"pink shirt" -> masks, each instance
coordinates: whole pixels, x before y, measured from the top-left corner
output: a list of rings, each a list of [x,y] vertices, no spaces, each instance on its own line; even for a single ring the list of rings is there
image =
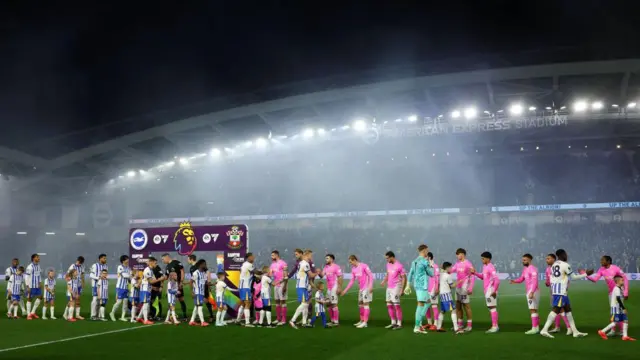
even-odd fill
[[[270,265],[270,270],[271,270],[274,282],[279,282],[283,280],[286,273],[286,270],[287,266],[286,262],[281,259],[279,259],[275,261]]]
[[[323,269],[323,274],[326,278],[327,282],[327,288],[332,289],[336,288],[338,283],[338,278],[343,276],[343,272],[339,265],[333,263],[330,265],[325,265]]]
[[[402,286],[402,281],[401,283],[402,276],[406,274],[403,265],[397,261],[393,263],[388,263],[386,264],[388,287],[390,289],[394,289],[398,287]]]
[[[618,266],[614,265],[610,265],[608,268],[602,267],[594,274],[586,279],[596,283],[601,277],[605,277],[604,278],[609,290],[609,294],[611,294],[616,286],[614,279],[613,280],[614,276],[619,276],[623,277],[624,281],[624,291],[623,296],[628,296],[629,283],[628,279],[622,270]]]
[[[428,292],[430,293],[434,293],[437,289],[439,284],[440,274],[439,267],[434,261],[433,266],[434,274],[433,276],[429,278],[428,287]]]
[[[485,294],[490,290],[497,293],[499,286],[500,282],[497,271],[492,263],[488,263],[490,264],[483,265],[482,273],[474,273],[477,277],[483,280],[483,287]]]
[[[548,266],[545,271],[545,284],[548,288],[550,286],[551,268],[551,266]]]
[[[532,265],[524,267],[522,271],[521,276],[513,280],[514,283],[520,283],[525,282],[526,293],[529,294],[538,291],[538,271],[536,267]]]
[[[455,263],[452,267],[452,271],[456,273],[457,277],[457,288],[464,288],[468,290],[466,291],[473,290],[475,279],[471,274],[471,270],[473,266],[469,260],[465,259],[464,261],[460,261]]]
[[[254,292],[253,299],[254,303],[254,307],[260,308],[263,306],[262,299],[260,296],[262,287],[261,282],[257,282],[253,284]]]
[[[367,265],[363,263],[359,263],[358,266],[352,268],[351,277],[350,281],[344,291],[348,291],[353,285],[356,278],[358,281],[360,291],[361,290],[371,290],[373,286],[373,275],[370,269]]]

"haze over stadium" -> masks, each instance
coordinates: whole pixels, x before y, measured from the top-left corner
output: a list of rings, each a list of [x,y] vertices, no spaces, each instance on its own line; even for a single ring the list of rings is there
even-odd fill
[[[505,40],[498,25],[465,16],[467,27],[440,34],[452,12],[443,5],[442,18],[371,5],[367,17],[352,9],[335,18],[344,20],[343,35],[297,8],[260,5],[272,20],[247,15],[243,10],[190,9],[186,4],[183,17],[156,9],[153,21],[124,17],[120,29],[109,35],[110,24],[55,27],[30,16],[23,30],[19,25],[3,49],[15,56],[3,60],[0,111],[8,120],[0,139],[0,264],[40,266],[43,279],[53,269],[57,296],[50,316],[88,319],[76,322],[0,319],[0,354],[24,357],[53,353],[68,357],[79,349],[88,356],[114,355],[138,355],[137,345],[153,343],[159,355],[180,356],[186,347],[204,346],[192,351],[193,356],[250,355],[280,340],[306,343],[308,330],[319,340],[308,346],[283,346],[285,359],[303,351],[311,358],[404,358],[481,351],[483,345],[505,350],[517,342],[523,358],[542,357],[550,340],[579,359],[600,352],[630,359],[636,344],[618,341],[639,334],[633,313],[640,311],[635,281],[640,279],[640,86],[638,45],[603,46],[603,33],[578,42],[581,22],[560,35],[533,21],[530,29],[520,29],[517,15],[506,20],[515,33]],[[424,302],[420,287],[437,265],[443,275],[447,261],[456,277],[479,278],[466,294],[467,283],[450,284],[452,301],[432,291]],[[602,32],[639,34],[624,12],[606,5],[598,12],[612,14]],[[128,288],[139,270],[142,293],[149,293],[148,305],[127,310]],[[546,321],[561,328],[582,339],[544,339]],[[549,253],[571,264],[555,277],[546,273]],[[220,326],[196,330],[159,326],[167,315],[167,321]],[[74,264],[85,267],[87,285],[67,279]],[[522,22],[547,12],[542,5],[531,14],[514,4]],[[85,289],[77,299],[66,302],[67,282]],[[275,330],[249,329],[256,322],[269,325],[304,319]],[[251,23],[233,35],[224,32],[240,18]],[[339,296],[353,275],[359,288]],[[330,329],[302,329],[313,316],[316,328],[324,321]],[[563,303],[572,270],[570,307]],[[128,322],[136,313],[150,328]],[[237,349],[233,341],[251,338],[250,345]],[[154,275],[146,264],[155,258],[160,267]],[[155,342],[160,338],[178,338],[179,345]],[[306,283],[322,283],[325,289],[308,291]],[[119,9],[105,5],[104,11],[120,18]],[[290,272],[289,292],[278,295]],[[519,34],[532,40],[526,45],[514,40]],[[224,327],[221,318],[245,325]],[[103,271],[112,282],[91,277]],[[443,306],[427,306],[433,295]],[[399,344],[404,350],[388,349],[387,343]],[[509,350],[491,356],[508,359]],[[318,27],[303,31],[306,20]],[[440,277],[428,286],[443,287]],[[474,321],[465,306],[468,295]],[[374,25],[388,22],[388,32]],[[85,37],[62,44],[73,35]],[[427,16],[433,24],[418,25]],[[23,24],[17,17],[7,23]]]

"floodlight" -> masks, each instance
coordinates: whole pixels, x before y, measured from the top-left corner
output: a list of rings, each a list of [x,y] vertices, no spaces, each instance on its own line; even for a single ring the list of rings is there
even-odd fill
[[[314,133],[313,129],[306,129],[305,131],[304,129],[303,136],[305,138],[309,138],[313,137]]]
[[[134,177],[136,175],[135,171],[129,171],[128,173],[127,171],[127,176],[130,177]]]
[[[23,231],[19,231],[15,234],[22,235],[27,235],[27,232]]]
[[[317,130],[317,133],[322,136],[323,135],[324,135],[326,131],[322,128],[321,128]]]
[[[168,161],[170,162],[166,163],[166,166],[171,167],[175,165],[175,162],[173,161]]]
[[[256,143],[256,147],[261,148],[265,148],[267,144],[267,140],[266,140],[263,138],[258,138],[255,143]]]
[[[536,109],[536,107],[532,106],[530,106],[529,109],[529,111],[535,111]]]
[[[140,169],[139,171],[139,175],[140,174],[142,175],[146,173],[146,171],[142,169]]]
[[[354,130],[358,131],[362,131],[366,130],[367,125],[365,121],[363,120],[356,120],[353,125]]]
[[[215,157],[220,155],[221,153],[221,151],[219,149],[215,148],[211,150],[210,155]]]
[[[477,110],[474,108],[468,108],[464,110],[464,116],[466,119],[470,119],[475,118],[477,114]]]
[[[412,115],[408,117],[408,120],[412,122],[418,121],[417,120],[417,115]]]
[[[591,106],[593,110],[599,110],[603,108],[603,103],[599,101],[593,102]]]
[[[635,108],[636,106],[636,102],[631,102],[626,106],[629,108]]]
[[[512,115],[519,115],[523,112],[523,108],[521,104],[513,104],[510,108],[509,110]]]
[[[461,114],[460,112],[461,111],[455,110],[451,112],[451,117],[455,119],[455,118],[459,118]]]
[[[573,106],[575,111],[577,112],[581,112],[586,110],[587,108],[587,103],[584,101],[576,101]]]
[[[187,165],[189,161],[188,160],[187,158],[180,158],[179,160],[180,164],[185,165]]]

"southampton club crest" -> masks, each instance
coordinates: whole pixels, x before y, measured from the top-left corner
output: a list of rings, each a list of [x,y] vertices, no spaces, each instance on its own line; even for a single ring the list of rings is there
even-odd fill
[[[238,226],[232,226],[230,230],[226,232],[226,234],[229,238],[229,240],[227,246],[231,249],[238,249],[242,247],[242,243],[241,238],[244,234],[245,233],[241,230],[240,230]]]
[[[179,227],[174,234],[173,240],[175,249],[178,253],[180,255],[186,256],[192,254],[195,250],[197,246],[197,239],[195,235],[194,229],[189,221],[186,221],[179,224]]]

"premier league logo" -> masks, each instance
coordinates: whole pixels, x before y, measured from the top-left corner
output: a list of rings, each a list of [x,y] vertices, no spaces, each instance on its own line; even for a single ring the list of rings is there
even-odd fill
[[[147,246],[148,241],[148,237],[146,231],[142,229],[136,229],[131,233],[130,238],[130,244],[133,249],[137,251],[139,251],[143,249]]]
[[[193,228],[190,222],[185,221],[180,224],[174,235],[174,243],[175,249],[178,253],[180,255],[186,256],[191,254],[195,251],[197,244],[197,239]]]

